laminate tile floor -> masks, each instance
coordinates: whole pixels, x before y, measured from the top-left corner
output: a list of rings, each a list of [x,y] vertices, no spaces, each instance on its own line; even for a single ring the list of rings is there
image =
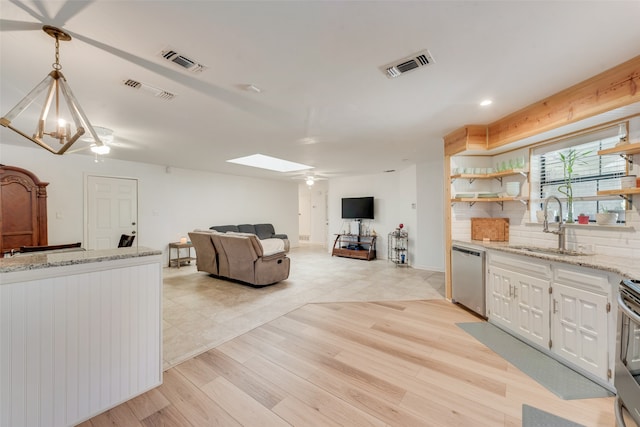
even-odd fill
[[[367,261],[330,256],[326,249],[315,245],[304,244],[290,251],[291,271],[288,280],[263,288],[254,288],[236,283],[218,279],[196,270],[195,262],[182,268],[164,268],[163,309],[163,366],[165,370],[309,303],[330,302],[399,301],[444,299],[444,273],[396,266],[387,260]]]
[[[162,385],[82,423],[80,427],[126,426],[131,427],[244,426],[305,427],[355,426],[384,427],[521,427],[524,404],[589,427],[614,427],[613,398],[562,400],[458,327],[456,323],[476,321],[476,317],[457,306],[441,299],[418,301],[346,302],[309,303],[249,331],[164,372]]]

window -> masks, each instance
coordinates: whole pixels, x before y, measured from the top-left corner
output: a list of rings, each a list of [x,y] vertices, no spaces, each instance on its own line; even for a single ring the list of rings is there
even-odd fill
[[[532,203],[537,199],[542,206],[542,200],[549,196],[555,196],[564,202],[562,209],[565,216],[567,211],[566,196],[559,191],[558,187],[564,183],[564,167],[559,154],[566,154],[571,148],[577,151],[579,158],[574,164],[572,183],[574,201],[573,205],[574,221],[580,213],[590,215],[590,221],[595,221],[595,213],[604,210],[613,210],[619,213],[619,222],[624,222],[625,203],[623,199],[612,197],[607,198],[597,197],[597,192],[601,190],[620,189],[620,177],[625,175],[627,166],[625,160],[619,156],[598,156],[597,151],[614,147],[619,141],[617,125],[589,133],[575,136],[540,147],[534,150],[531,161]]]

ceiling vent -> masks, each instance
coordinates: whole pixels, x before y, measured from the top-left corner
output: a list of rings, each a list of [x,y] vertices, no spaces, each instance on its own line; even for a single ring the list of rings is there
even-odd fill
[[[176,64],[192,72],[201,72],[208,68],[204,65],[183,55],[172,49],[165,49],[160,54],[163,58]]]
[[[176,95],[172,93],[165,90],[160,89],[147,84],[136,81],[132,79],[128,79],[122,82],[124,85],[135,89],[139,89],[144,92],[148,93],[157,98],[168,101],[173,99]]]
[[[394,78],[406,73],[434,63],[434,59],[427,49],[410,56],[399,60],[381,67],[382,70],[388,78]]]

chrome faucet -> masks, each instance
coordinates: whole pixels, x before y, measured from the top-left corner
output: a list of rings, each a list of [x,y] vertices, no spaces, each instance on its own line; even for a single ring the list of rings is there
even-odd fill
[[[548,196],[544,201],[543,207],[544,217],[543,228],[543,232],[557,234],[558,236],[558,248],[561,252],[565,252],[565,225],[563,221],[562,206],[561,202],[558,197],[554,196]],[[558,202],[559,208],[559,218],[558,229],[554,231],[549,230],[548,225],[549,225],[548,218],[548,203],[550,199],[554,199]]]

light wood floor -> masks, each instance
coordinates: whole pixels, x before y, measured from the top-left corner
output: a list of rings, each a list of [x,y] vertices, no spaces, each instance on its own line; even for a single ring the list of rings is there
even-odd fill
[[[258,289],[215,278],[205,273],[196,271],[195,265],[179,268],[165,268],[163,272],[163,366],[167,369],[309,303],[322,302],[385,301],[408,300],[444,299],[444,273],[417,269],[398,267],[385,260],[364,261],[330,256],[326,249],[316,245],[303,245],[290,251],[291,271],[288,279],[275,285]]]
[[[163,385],[88,421],[84,426],[304,426],[521,426],[522,404],[527,404],[587,426],[614,426],[613,398],[562,401],[456,326],[457,322],[479,321],[476,317],[442,299],[425,301],[312,303],[303,306],[166,371]]]

